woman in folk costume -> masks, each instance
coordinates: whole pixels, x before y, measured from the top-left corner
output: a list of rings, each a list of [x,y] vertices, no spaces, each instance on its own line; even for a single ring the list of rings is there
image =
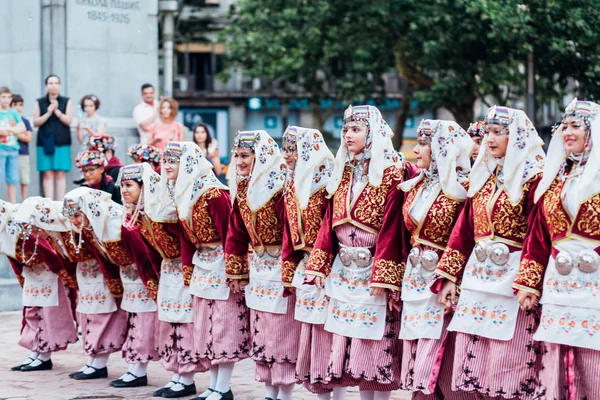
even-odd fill
[[[543,369],[540,373],[540,387],[537,392],[537,398],[550,399],[599,399],[600,363],[600,303],[597,298],[600,287],[600,246],[600,134],[600,105],[591,102],[574,100],[567,108],[561,124],[555,132],[549,146],[547,160],[542,179],[534,196],[539,207],[532,230],[525,243],[520,269],[513,286],[518,292],[518,299],[524,309],[533,308],[541,294],[541,323],[534,336],[534,340],[543,341],[545,347],[542,358]]]
[[[401,189],[406,193],[402,211],[406,237],[410,237],[411,247],[404,247],[407,261],[402,287],[402,324],[399,337],[404,341],[402,366],[403,388],[413,391],[413,398],[433,398],[456,399],[474,397],[465,393],[451,391],[454,334],[445,330],[451,318],[438,301],[437,296],[429,289],[435,282],[434,271],[447,243],[454,225],[467,197],[468,175],[470,171],[470,154],[474,145],[470,137],[456,122],[436,120],[423,120],[418,128],[415,152],[420,173],[412,179],[401,184]]]
[[[397,242],[402,230],[401,212],[403,193],[397,186],[414,173],[413,167],[403,163],[400,155],[394,150],[391,139],[393,133],[377,108],[370,106],[350,106],[345,112],[340,149],[337,153],[333,175],[327,186],[327,191],[333,199],[329,205],[305,271],[307,283],[313,283],[320,288],[324,284],[326,293],[330,298],[324,330],[334,333],[325,384],[340,378],[346,386],[359,385],[362,400],[376,400],[389,399],[391,391],[400,388],[400,363],[401,343],[398,337],[400,325],[398,301],[405,264],[402,258],[402,246]]]
[[[266,392],[265,399],[291,400],[295,380],[295,372],[301,324],[294,319],[295,295],[284,296],[281,254],[284,225],[283,187],[285,166],[276,142],[264,131],[244,131],[237,133],[234,142],[234,155],[236,166],[233,179],[236,183],[233,207],[230,217],[225,249],[226,271],[233,293],[240,292],[240,286],[249,282],[244,291],[247,305],[250,309],[251,337],[252,341],[251,356],[256,362],[256,380],[265,383]],[[252,246],[253,252],[248,256],[248,245]]]
[[[452,389],[475,393],[489,397],[526,399],[532,396],[537,382],[539,367],[539,349],[532,338],[537,316],[533,311],[521,312],[512,288],[513,281],[516,276],[528,222],[534,211],[533,195],[541,177],[543,158],[542,142],[532,123],[522,111],[494,105],[485,118],[485,136],[477,159],[470,173],[468,198],[453,230],[445,251],[434,273],[446,280],[438,298],[446,307],[457,306],[447,330],[456,332]],[[456,285],[461,280],[460,297],[456,305]]]
[[[148,165],[145,172],[141,164],[121,173],[118,177],[128,200],[128,207],[124,209],[115,203],[112,204],[115,216],[111,218],[111,240],[94,241],[101,255],[120,269],[120,276],[123,286],[123,293],[120,308],[127,312],[127,324],[122,353],[129,366],[129,371],[110,383],[111,386],[121,388],[145,386],[147,382],[146,372],[149,361],[159,359],[154,340],[157,307],[155,302],[158,283],[157,272],[160,267],[160,256],[152,257],[151,252],[139,233],[131,214],[124,210],[133,209],[144,196],[140,196],[142,176],[155,174]],[[147,190],[157,190],[156,185],[148,185]],[[121,225],[118,224],[117,215],[121,218]]]
[[[227,187],[219,182],[212,170],[212,165],[202,154],[199,147],[194,142],[169,142],[166,148],[170,155],[163,169],[176,205],[181,226],[185,234],[182,238],[182,261],[184,266],[194,266],[189,288],[194,300],[194,353],[202,367],[202,371],[209,371],[210,384],[207,390],[200,395],[199,399],[219,400],[224,399],[233,399],[230,383],[235,363],[248,357],[250,344],[249,335],[249,313],[241,293],[232,293],[228,287],[225,274],[224,245],[227,233],[231,202]]]
[[[51,352],[65,350],[69,343],[75,343],[78,339],[70,300],[68,294],[68,285],[76,286],[72,277],[69,279],[68,267],[45,239],[47,235],[45,230],[66,230],[65,220],[60,217],[60,203],[39,197],[29,197],[22,205],[14,205],[0,200],[0,251],[8,256],[9,261],[23,289],[23,322],[19,344],[31,352],[28,358],[21,364],[11,368],[14,371],[36,371],[52,369]]]
[[[306,262],[319,232],[328,203],[326,188],[332,174],[334,157],[325,142],[321,133],[317,130],[291,126],[285,132],[283,138],[283,157],[287,165],[284,198],[287,225],[282,246],[283,276],[284,286],[296,294],[295,319],[302,322],[298,359],[296,367],[296,375],[308,390],[316,394],[319,400],[329,399],[333,391],[333,399],[345,399],[346,388],[332,383],[324,385],[333,335],[324,330],[328,300],[323,289],[304,283]]]
[[[63,214],[70,219],[70,231],[69,246],[74,248],[75,253],[89,254],[91,258],[84,256],[85,260],[77,263],[77,280],[79,291],[77,307],[82,335],[84,352],[88,357],[88,361],[80,370],[70,374],[73,379],[82,380],[106,378],[108,376],[107,363],[110,354],[121,350],[125,337],[127,326],[127,314],[119,307],[123,293],[123,286],[121,281],[119,267],[106,258],[102,251],[101,242],[119,241],[122,213],[121,206],[110,200],[111,195],[103,191],[82,187],[66,193],[63,205]]]

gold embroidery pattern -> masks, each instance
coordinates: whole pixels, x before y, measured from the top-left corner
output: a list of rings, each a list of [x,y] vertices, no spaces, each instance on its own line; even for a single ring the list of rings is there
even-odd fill
[[[154,279],[153,279],[146,281],[146,288],[149,296],[154,300],[156,300],[157,296],[158,286],[158,281]]]
[[[509,238],[518,242],[522,242],[524,240],[527,227],[527,217],[525,213],[527,194],[531,186],[531,180],[523,185],[523,194],[521,200],[516,206],[512,206],[507,192],[503,190],[493,207],[491,218],[495,234],[504,238]]]
[[[496,183],[496,177],[492,175],[485,184],[472,198],[474,233],[475,237],[486,236],[490,234],[490,228],[488,218],[487,206],[495,191]]]
[[[275,203],[281,194],[281,190],[273,196],[267,203],[256,212],[255,227],[256,231],[258,234],[260,241],[263,245],[280,245],[282,242],[283,231],[281,223],[277,217],[276,212]]]
[[[313,247],[316,240],[323,221],[326,207],[325,206],[327,200],[326,197],[327,195],[326,188],[322,188],[310,197],[308,205],[306,209],[302,211],[302,222],[304,226],[305,242],[305,246],[309,247]]]
[[[25,280],[23,276],[21,275],[16,275],[16,277],[21,287],[23,288]]]
[[[311,253],[306,269],[308,271],[313,271],[321,273],[327,276],[330,272],[333,260],[333,256],[321,249],[314,249]]]
[[[400,263],[390,260],[379,259],[375,261],[371,278],[371,283],[383,283],[397,287],[399,290],[402,281],[405,269],[405,263],[403,262]]]
[[[287,216],[287,221],[289,225],[290,233],[292,242],[294,246],[295,246],[301,243],[298,209],[295,194],[295,190],[291,180],[286,182],[286,191],[284,195],[284,203]]]
[[[123,293],[123,286],[121,280],[118,278],[114,278],[110,279],[105,279],[105,281],[109,290],[113,298],[118,298],[122,297]]]
[[[191,215],[193,232],[192,235],[196,236],[200,243],[210,243],[221,242],[221,237],[216,227],[212,216],[209,211],[209,205],[210,201],[221,197],[221,193],[219,189],[213,187],[206,190],[195,204]]]
[[[441,246],[445,246],[450,238],[453,226],[454,226],[458,208],[461,203],[457,200],[451,199],[442,194],[440,194],[429,209],[425,218],[423,230],[423,235],[431,241]]]
[[[182,269],[183,271],[184,286],[189,286],[193,273],[193,271],[194,267],[189,265],[183,265]]]
[[[249,207],[247,201],[247,192],[248,180],[243,180],[238,185],[238,190],[236,195],[241,216],[252,242],[252,244],[257,246],[260,245],[260,241],[254,229],[253,218],[252,212]]]
[[[82,262],[90,260],[94,258],[92,254],[84,247],[83,245],[78,254],[72,242],[71,244],[71,232],[58,232],[61,237],[63,243],[68,254],[69,259],[73,262]],[[78,243],[78,233],[72,232],[75,243]]]
[[[417,230],[417,226],[414,222],[410,215],[410,210],[411,210],[419,192],[420,188],[423,184],[423,180],[414,187],[407,192],[405,200],[402,209],[404,223],[407,229],[413,234]]]
[[[600,194],[596,194],[590,199],[581,204],[577,217],[577,233],[595,240],[600,240]]]
[[[565,236],[570,226],[570,221],[562,205],[561,194],[565,183],[558,177],[551,185],[544,195],[543,200],[543,213],[547,223],[548,232],[552,238]]]
[[[467,260],[466,256],[457,250],[453,249],[447,247],[444,252],[440,261],[436,269],[436,273],[438,270],[444,273],[439,275],[450,275],[454,277],[457,277],[465,265]]]
[[[60,270],[58,274],[62,281],[70,288],[74,290],[78,290],[78,285],[76,280],[73,276],[69,275],[65,269],[64,268]]]
[[[137,225],[141,234],[151,245],[161,253],[162,258],[171,259],[175,259],[180,257],[180,246],[179,237],[168,232],[162,223],[152,221],[146,215],[141,218],[138,218]]]
[[[344,170],[340,184],[333,197],[333,221],[347,217],[346,202],[350,189],[351,185],[351,167],[346,164]]]
[[[134,263],[133,259],[128,252],[120,242],[107,242],[103,243],[109,256],[114,263],[120,266],[126,266]]]
[[[523,258],[521,261],[519,270],[517,275],[514,281],[515,284],[528,287],[537,291],[541,290],[542,283],[545,270],[545,266],[534,260]]]
[[[377,231],[380,229],[383,221],[385,201],[391,186],[400,183],[402,177],[400,171],[395,167],[389,167],[384,173],[382,180],[382,184],[378,187],[374,187],[369,183],[360,194],[351,212],[353,220],[357,221]]]
[[[226,276],[248,276],[248,257],[246,254],[242,255],[229,254],[225,254],[226,272]]]
[[[287,283],[291,283],[293,279],[295,272],[296,268],[296,264],[290,261],[283,261],[282,266],[282,282]]]

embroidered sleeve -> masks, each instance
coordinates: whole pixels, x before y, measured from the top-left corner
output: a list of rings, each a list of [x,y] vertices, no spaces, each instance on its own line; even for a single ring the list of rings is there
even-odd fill
[[[327,209],[323,218],[323,223],[320,229],[313,249],[310,255],[305,271],[306,275],[313,275],[323,277],[328,276],[331,270],[334,256],[337,254],[338,248],[338,241],[332,227],[333,206],[333,202],[329,200]]]
[[[58,273],[58,275],[66,286],[74,290],[78,290],[78,285],[75,277],[69,274],[66,269],[62,268]]]
[[[158,299],[157,298],[158,284],[158,280],[156,279],[151,279],[144,283],[147,290],[149,296],[154,300]]]
[[[286,286],[290,287],[298,264],[302,257],[302,251],[294,249],[294,246],[291,229],[297,229],[297,226],[290,224],[291,220],[288,214],[288,208],[284,208],[284,216],[282,220],[284,224],[283,230],[282,249],[282,281],[285,287]]]
[[[243,221],[237,199],[234,202],[233,208],[229,216],[229,223],[227,233],[227,238],[225,244],[225,252],[226,274],[227,278],[232,279],[247,279],[249,275],[248,264],[248,247],[250,243],[250,237]]]
[[[230,196],[228,192],[218,188],[218,194],[211,197],[208,203],[208,209],[214,224],[221,238],[222,243],[224,244],[228,233],[229,217],[232,209]]]
[[[194,266],[191,264],[187,265],[183,265],[182,268],[183,272],[184,286],[189,286],[190,284],[193,273]]]
[[[435,271],[436,274],[456,283],[460,280],[466,263],[475,245],[474,236],[472,212],[472,203],[471,199],[467,199],[463,208],[451,233],[449,241],[445,250]]]

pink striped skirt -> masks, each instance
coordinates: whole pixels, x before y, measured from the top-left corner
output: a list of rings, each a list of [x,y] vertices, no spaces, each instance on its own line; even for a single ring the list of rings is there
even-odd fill
[[[513,339],[507,341],[495,340],[474,335],[457,332],[454,357],[452,390],[459,390],[467,392],[475,392],[488,397],[516,399],[532,399],[538,383],[539,372],[541,368],[541,347],[539,343],[533,341],[533,334],[537,327],[538,311],[526,311],[519,310]]]
[[[329,393],[335,385],[335,380],[328,383],[323,383],[328,374],[327,368],[329,363],[333,338],[333,334],[324,330],[324,325],[302,323],[301,334],[300,334],[298,358],[296,366],[296,374],[297,382],[303,384],[306,389],[313,393],[318,394]]]
[[[121,350],[124,342],[127,329],[127,313],[119,308],[118,310],[111,313],[91,314],[78,313],[81,328],[83,344],[84,354],[90,356],[113,353]]]
[[[259,382],[264,382],[276,386],[292,384],[296,382],[296,365],[301,327],[301,323],[294,318],[295,302],[295,295],[288,296],[287,310],[286,314],[277,314],[250,309],[250,325],[252,342],[251,357],[256,362],[255,379]]]
[[[59,302],[58,306],[42,307],[25,307],[23,313],[24,324],[21,333],[19,345],[31,351],[42,352],[65,350],[68,344],[77,342],[78,339],[72,311],[71,302],[68,296],[68,290],[60,280],[58,282],[58,298]]]
[[[540,386],[536,392],[537,398],[542,399],[564,399],[573,400],[577,399],[600,400],[600,351],[585,348],[581,348],[552,343],[543,343],[544,351],[542,358],[543,369],[540,373]],[[572,382],[570,386],[567,382]]]
[[[157,350],[156,341],[155,330],[157,323],[157,312],[145,312],[141,313],[128,313],[128,318],[126,338],[122,348],[122,355],[128,364],[146,363],[160,358]]]
[[[193,323],[172,323],[158,320],[157,331],[157,340],[158,352],[164,368],[170,372],[180,374],[201,372],[205,372],[210,368],[210,364],[199,363],[194,350]]]
[[[249,311],[246,305],[242,294],[231,292],[228,300],[212,300],[194,297],[194,346],[196,357],[209,365],[215,365],[236,362],[249,357],[250,344],[249,333]]]
[[[454,356],[455,332],[448,332],[446,328],[450,322],[451,318],[446,316],[440,339],[403,340],[403,346],[401,372],[403,389],[413,391],[413,399],[432,399],[467,400],[478,398],[475,394],[458,391],[452,391],[452,371]]]
[[[402,343],[398,337],[401,324],[399,312],[394,312],[387,311],[384,335],[381,340],[373,340],[352,338],[333,334],[332,349],[327,369],[328,373],[325,382],[337,382],[341,386],[359,386],[360,390],[391,391],[401,388],[401,376],[400,365],[402,349]]]

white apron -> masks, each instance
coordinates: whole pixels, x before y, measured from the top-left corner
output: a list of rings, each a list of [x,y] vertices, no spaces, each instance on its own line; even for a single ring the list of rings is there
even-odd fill
[[[22,274],[24,279],[23,292],[23,306],[39,307],[58,306],[59,302],[58,291],[59,286],[58,281],[59,277],[48,268],[45,263],[41,262],[33,266],[24,266]]]
[[[402,301],[402,312],[401,319],[402,323],[399,339],[412,340],[423,338],[432,339],[438,339],[441,337],[444,318],[444,306],[438,302],[437,295],[431,292],[430,287],[434,277],[433,271],[427,271],[418,264],[415,268],[412,264],[408,259],[403,280],[401,297]]]
[[[541,323],[534,336],[534,340],[543,341],[591,349],[600,351],[600,269],[590,273],[581,271],[576,265],[567,275],[562,275],[557,271],[555,258],[551,256],[544,277],[543,289],[541,301],[542,307]],[[569,253],[574,261],[578,256],[583,251],[592,250],[596,247],[594,243],[582,240],[568,240],[554,246],[557,250]]]
[[[313,324],[324,324],[326,320],[329,301],[325,293],[325,289],[320,289],[315,285],[304,284],[306,263],[308,259],[308,253],[303,258],[296,269],[292,284],[296,289],[295,319],[302,322]]]
[[[184,285],[184,281],[182,264],[180,259],[172,261],[163,260],[161,266],[161,274],[157,296],[158,316],[160,321],[175,323],[188,323],[193,322],[192,298],[189,292],[189,288]]]
[[[122,310],[132,313],[136,313],[153,312],[157,310],[156,302],[149,296],[146,288],[138,273],[137,267],[134,263],[125,267],[121,267],[120,274],[124,290],[121,306]]]
[[[85,314],[97,314],[110,313],[117,310],[117,305],[109,290],[99,266],[98,262],[94,259],[82,262],[78,262],[76,274],[79,291],[78,292],[78,302],[76,311]]]
[[[228,300],[230,292],[226,279],[224,254],[222,245],[210,247],[206,246],[195,252],[193,259],[194,269],[190,285],[190,294],[200,298],[215,300]]]
[[[499,266],[492,262],[489,257],[485,261],[480,262],[473,251],[466,265],[459,300],[455,312],[447,330],[472,334],[496,340],[509,340],[513,338],[519,307],[518,301],[513,291],[512,285],[518,271],[520,263],[521,251],[509,253],[508,261],[503,265]],[[498,243],[490,240],[490,244]]]
[[[338,254],[334,261],[331,272],[325,282],[325,292],[330,298],[327,318],[325,324],[325,330],[347,337],[378,340],[382,339],[384,333],[387,308],[387,301],[385,295],[375,297],[370,295],[370,279],[372,267],[372,263],[365,267],[359,267],[353,262],[348,266],[343,265]]]
[[[286,314],[288,299],[283,297],[284,286],[281,279],[282,273],[282,262],[280,252],[278,256],[274,256],[270,255],[266,252],[260,256],[255,250],[250,257],[250,264],[249,283],[245,290],[246,303],[249,308],[260,311],[268,312],[276,314]]]

